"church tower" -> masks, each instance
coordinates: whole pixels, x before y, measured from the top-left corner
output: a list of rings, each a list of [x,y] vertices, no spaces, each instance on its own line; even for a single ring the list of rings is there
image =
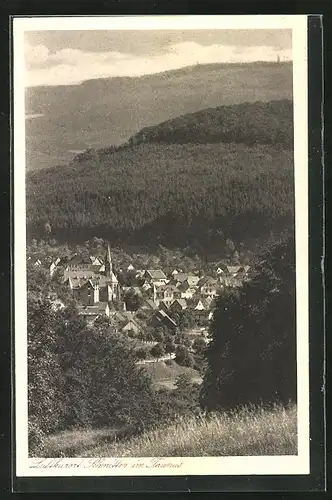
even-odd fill
[[[111,255],[110,246],[108,242],[107,249],[107,250],[105,258],[105,274],[107,277],[111,277],[113,270],[112,259]]]
[[[105,258],[105,275],[107,279],[108,277],[108,282],[111,289],[112,302],[113,301],[119,300],[120,296],[120,291],[119,284],[118,280],[113,271],[113,267],[110,246],[108,242],[107,249],[107,250]]]

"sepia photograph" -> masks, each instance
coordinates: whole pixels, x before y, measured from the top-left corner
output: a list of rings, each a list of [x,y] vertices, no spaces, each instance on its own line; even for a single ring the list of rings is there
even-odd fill
[[[304,474],[309,474],[307,187],[306,16],[141,16],[14,18],[14,115],[16,446],[18,475]]]

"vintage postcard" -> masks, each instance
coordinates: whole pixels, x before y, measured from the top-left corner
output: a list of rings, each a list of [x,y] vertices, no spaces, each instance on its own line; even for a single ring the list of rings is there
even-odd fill
[[[308,210],[307,16],[181,16],[17,17],[13,18],[15,325],[15,435],[16,473],[18,477],[82,476],[309,475]]]

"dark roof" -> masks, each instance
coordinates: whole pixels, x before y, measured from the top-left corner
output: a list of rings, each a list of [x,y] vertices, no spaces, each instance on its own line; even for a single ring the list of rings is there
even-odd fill
[[[144,306],[148,306],[149,308],[154,310],[158,308],[157,307],[153,300],[151,299],[146,299],[143,303],[141,307],[142,308],[147,308]]]
[[[75,255],[69,260],[68,264],[71,265],[78,265],[82,264],[87,265],[87,264],[91,265],[91,261],[88,257],[84,257],[76,255]]]
[[[187,301],[185,299],[179,298],[181,299],[175,299],[172,303],[170,307],[171,309],[174,305],[174,304],[178,303],[181,307],[182,309],[186,308],[187,304]]]
[[[163,310],[158,310],[156,313],[156,318],[160,320],[161,320],[165,319],[173,324],[173,326],[177,326],[176,322]],[[159,315],[159,319],[158,317]]]

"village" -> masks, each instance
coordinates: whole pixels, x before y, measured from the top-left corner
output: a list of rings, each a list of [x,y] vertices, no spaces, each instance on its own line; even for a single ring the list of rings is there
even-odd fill
[[[107,321],[113,325],[117,331],[145,342],[155,343],[156,337],[152,332],[161,331],[175,335],[179,329],[206,338],[209,324],[213,316],[213,310],[218,294],[228,287],[240,287],[248,278],[250,266],[226,265],[216,267],[214,271],[204,275],[201,271],[184,272],[180,269],[136,269],[133,262],[124,269],[115,270],[109,243],[107,247],[86,257],[75,254],[70,257],[57,257],[45,260],[28,256],[28,264],[34,267],[44,267],[52,279],[56,276],[75,300],[79,314],[86,321],[87,325],[92,325],[97,321]],[[56,306],[61,308],[63,305],[56,295],[52,294],[51,298]]]

